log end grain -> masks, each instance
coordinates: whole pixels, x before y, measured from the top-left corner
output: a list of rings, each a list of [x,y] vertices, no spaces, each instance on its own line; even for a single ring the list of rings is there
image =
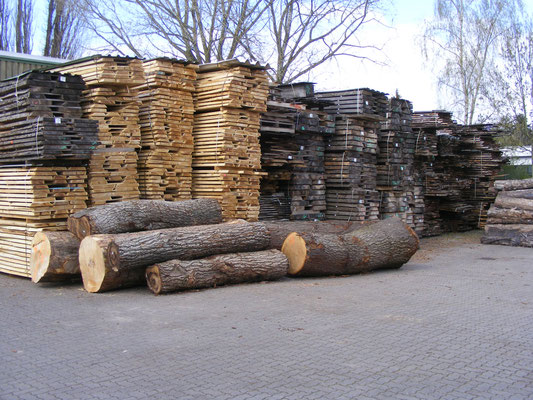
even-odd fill
[[[305,240],[298,233],[294,232],[288,235],[283,243],[281,251],[285,254],[289,262],[289,267],[288,274],[293,275],[298,274],[304,266],[307,259],[307,248]]]
[[[75,218],[69,217],[67,221],[67,226],[68,230],[81,240],[90,235],[94,233],[90,223],[89,217],[85,216],[81,216],[83,217]]]
[[[39,283],[43,277],[48,269],[51,253],[51,248],[50,243],[46,236],[41,232],[37,232],[34,237],[32,244],[32,249],[30,261],[31,275],[33,283]]]
[[[101,246],[98,243],[98,239],[92,236],[88,236],[81,241],[79,252],[79,260],[83,283],[85,290],[91,293],[99,292],[102,286],[106,273],[106,269],[104,253]]]
[[[80,274],[78,256],[79,241],[72,233],[65,231],[42,231],[35,234],[32,243],[32,250],[30,260],[30,269],[33,283],[45,282],[77,280]]]
[[[147,284],[149,288],[153,293],[157,295],[161,293],[163,287],[162,282],[160,271],[158,265],[154,265],[146,269],[146,278]]]

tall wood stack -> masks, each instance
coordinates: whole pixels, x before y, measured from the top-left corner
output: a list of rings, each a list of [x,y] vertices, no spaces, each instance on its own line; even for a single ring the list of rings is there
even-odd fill
[[[198,67],[192,64],[164,58],[143,61],[145,83],[137,87],[139,102],[140,144],[138,165],[139,185],[141,199],[170,200],[179,200],[191,198],[192,177],[193,127],[194,110],[193,95],[195,89],[196,71]]]
[[[409,101],[392,97],[389,101],[389,108],[386,115],[386,120],[382,121],[378,139],[379,151],[377,159],[377,188],[380,193],[380,215],[381,219],[397,216],[409,225],[419,234],[423,233],[424,225],[424,200],[422,190],[415,185],[415,167],[414,163],[416,139],[412,129],[412,105]]]
[[[42,230],[65,230],[68,215],[86,207],[87,194],[86,187],[86,164],[91,152],[97,144],[96,122],[81,118],[82,114],[80,99],[85,86],[80,77],[47,72],[30,72],[0,83],[0,271],[21,276],[30,276],[29,264],[33,234]]]
[[[252,221],[257,220],[259,215],[260,165],[261,152],[259,140],[260,113],[266,111],[266,104],[268,93],[268,78],[263,67],[232,61],[202,65],[198,71],[194,98],[195,104],[195,114],[193,134],[194,139],[192,197],[197,198],[215,198],[221,203],[224,219],[240,218]]]
[[[138,199],[140,194],[138,185],[137,166],[141,137],[139,122],[139,107],[135,87],[144,83],[142,62],[137,58],[104,56],[96,55],[56,67],[54,71],[79,75],[83,78],[87,86],[83,94],[82,105],[84,117],[98,121],[98,138],[100,143],[91,156],[88,171],[89,205],[92,206],[126,200]]]

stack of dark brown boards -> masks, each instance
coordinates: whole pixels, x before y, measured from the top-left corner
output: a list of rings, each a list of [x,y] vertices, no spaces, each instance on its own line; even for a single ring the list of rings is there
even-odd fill
[[[197,66],[170,59],[155,59],[143,61],[145,83],[137,88],[139,101],[139,117],[141,140],[139,153],[138,168],[140,196],[143,199],[178,200],[191,198],[193,137],[192,133],[194,113],[193,94],[195,87],[196,72]]]
[[[388,103],[386,95],[380,92],[368,89],[356,89],[343,91],[317,93],[316,97],[323,101],[329,101],[332,105],[327,105],[322,108],[329,113],[336,116],[336,125],[335,134],[330,137],[327,143],[325,159],[327,198],[327,219],[356,221],[375,220],[379,218],[379,205],[380,197],[376,188],[377,168],[378,134],[380,122],[385,119]]]
[[[195,95],[195,113],[193,134],[194,140],[192,198],[215,198],[221,203],[224,219],[242,218],[248,220],[257,220],[259,215],[260,163],[261,153],[259,139],[260,113],[265,111],[268,92],[268,78],[263,67],[242,63],[234,60],[215,64],[201,65],[198,71]]]
[[[97,143],[96,132],[96,122],[81,118],[82,113],[80,99],[84,85],[80,77],[45,72],[32,72],[0,83],[0,271],[21,276],[29,276],[29,261],[33,234],[42,230],[65,230],[68,215],[86,207],[87,194],[86,187],[86,164],[92,150]]]
[[[499,192],[494,203],[489,209],[487,222],[485,228],[485,233],[481,240],[481,243],[514,246],[533,247],[533,178],[520,180],[496,181],[495,186]]]
[[[139,198],[139,187],[137,178],[137,151],[140,147],[139,107],[135,87],[144,83],[142,62],[136,58],[103,56],[98,55],[82,59],[54,68],[55,71],[79,75],[83,78],[87,86],[82,99],[83,116],[98,121],[98,137],[100,144],[91,156],[88,171],[89,205],[97,205]]]
[[[378,140],[379,150],[377,161],[377,188],[380,193],[380,217],[384,219],[397,216],[409,225],[419,234],[423,233],[424,225],[424,200],[421,188],[416,186],[414,176],[414,160],[416,141],[412,128],[412,105],[409,101],[392,97],[389,101],[389,107],[386,120],[382,122]]]

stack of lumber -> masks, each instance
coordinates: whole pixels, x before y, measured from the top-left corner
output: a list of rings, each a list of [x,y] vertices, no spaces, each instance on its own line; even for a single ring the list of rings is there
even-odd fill
[[[84,91],[82,102],[83,116],[98,121],[98,150],[93,153],[88,169],[89,205],[99,205],[118,201],[138,199],[140,194],[137,176],[137,151],[140,147],[141,138],[139,120],[139,108],[135,87],[144,83],[142,62],[137,58],[104,56],[97,55],[67,63],[52,70],[82,76],[88,88]]]
[[[495,186],[499,191],[495,201],[488,211],[488,217],[484,235],[481,239],[481,243],[527,247],[533,247],[533,179],[518,180],[496,181]]]
[[[321,100],[328,100],[331,104],[324,107],[324,111],[333,114],[356,114],[365,115],[369,118],[379,120],[386,116],[388,106],[388,102],[386,94],[378,91],[366,88],[359,89],[324,92],[316,93],[315,97]]]
[[[5,163],[52,160],[83,161],[88,159],[90,151],[96,146],[96,122],[81,118],[82,112],[80,104],[81,93],[85,86],[82,79],[76,76],[64,75],[56,73],[30,72],[23,75],[0,82],[0,161]]]
[[[144,199],[154,199],[175,200],[191,198],[193,137],[192,133],[194,113],[193,95],[197,66],[187,63],[163,58],[143,61],[145,83],[137,87],[139,101],[140,145],[138,167],[140,197]]]
[[[0,255],[0,271],[26,277],[30,275],[30,264],[31,242],[34,235],[42,230],[59,231],[66,229],[66,219],[70,214],[86,207],[87,194],[86,181],[87,177],[86,163],[97,142],[96,132],[97,122],[81,118],[82,112],[80,99],[85,86],[79,77],[48,72],[30,72],[0,83]]]
[[[325,157],[327,211],[326,215],[328,219],[356,221],[374,220],[379,218],[379,195],[376,189],[376,182],[377,172],[376,165],[377,139],[379,123],[371,119],[355,115],[341,115],[336,118],[336,133],[328,138]]]
[[[195,112],[193,134],[194,140],[192,183],[192,198],[213,198],[218,200],[222,206],[224,219],[242,218],[248,220],[257,220],[259,215],[260,163],[261,153],[259,139],[260,113],[265,111],[268,92],[268,79],[263,67],[232,60],[215,64],[200,65],[197,75],[196,88],[194,95]]]

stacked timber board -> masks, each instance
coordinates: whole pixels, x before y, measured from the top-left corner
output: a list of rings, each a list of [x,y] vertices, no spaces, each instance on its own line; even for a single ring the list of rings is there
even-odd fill
[[[85,87],[80,77],[47,72],[32,72],[0,83],[1,102],[0,109],[0,271],[21,276],[30,276],[29,259],[33,235],[42,230],[66,230],[66,217],[72,213],[85,208],[87,197],[86,182],[87,178],[86,163],[97,144],[97,122],[83,119],[80,98]]]
[[[331,114],[338,114],[351,115],[355,114],[364,115],[371,119],[379,120],[385,117],[388,109],[388,102],[386,94],[378,91],[366,88],[346,90],[339,91],[321,92],[314,95],[317,99],[328,101],[330,104],[323,107],[323,110]]]
[[[68,63],[54,68],[54,71],[79,75],[83,78],[87,86],[82,99],[83,116],[98,121],[98,139],[100,143],[91,158],[88,171],[89,206],[94,206],[124,200],[138,199],[140,197],[137,172],[137,151],[140,147],[141,136],[139,122],[139,107],[135,87],[144,83],[142,62],[136,58],[104,56],[97,55]]]
[[[265,111],[268,92],[268,79],[263,67],[232,61],[202,65],[198,69],[194,99],[195,114],[193,131],[194,145],[192,164],[192,198],[215,198],[221,203],[224,219],[240,218],[253,221],[258,219],[259,212],[260,168],[261,153],[259,139],[260,113]]]
[[[138,176],[140,195],[141,199],[168,200],[190,199],[191,195],[192,178],[193,126],[194,111],[193,96],[197,66],[183,62],[167,59],[155,59],[143,61],[145,83],[137,87],[139,100],[140,146],[138,157]]]
[[[526,247],[533,247],[533,178],[520,180],[496,181],[495,186],[499,190],[494,204],[490,207],[484,235],[481,240],[482,243]]]

